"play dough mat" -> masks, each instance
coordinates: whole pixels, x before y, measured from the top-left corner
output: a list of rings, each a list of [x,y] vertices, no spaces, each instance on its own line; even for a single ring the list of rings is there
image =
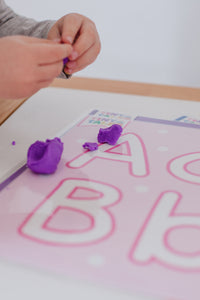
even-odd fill
[[[200,278],[200,136],[200,125],[175,121],[168,121],[138,116],[133,121],[131,116],[103,111],[94,110],[60,137],[65,146],[62,157],[55,174],[49,175],[41,175],[35,174],[25,167],[15,176],[11,176],[9,184],[1,185],[0,201],[1,205],[0,214],[0,256],[10,261],[19,262],[29,266],[52,271],[74,279],[86,281],[104,287],[117,289],[131,293],[140,292],[150,296],[155,295],[167,299],[200,300],[199,282]],[[98,129],[110,126],[116,124],[122,125],[123,131],[116,145],[101,144],[95,152],[86,150],[81,146],[86,142],[97,142]]]

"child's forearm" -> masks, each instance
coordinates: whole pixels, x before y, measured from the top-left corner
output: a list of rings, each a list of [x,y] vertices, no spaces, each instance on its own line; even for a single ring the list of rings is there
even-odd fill
[[[49,20],[38,22],[32,19],[28,18],[18,15],[9,7],[5,4],[4,0],[0,0],[0,37],[11,35],[21,35],[32,36],[42,38],[46,38],[49,30],[55,22]]]

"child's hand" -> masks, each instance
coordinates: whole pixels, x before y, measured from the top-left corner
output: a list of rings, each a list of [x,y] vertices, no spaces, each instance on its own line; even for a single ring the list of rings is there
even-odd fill
[[[48,39],[60,41],[61,43],[65,43],[73,45],[73,49],[72,54],[68,56],[69,60],[64,71],[69,74],[79,71],[84,68],[95,60],[99,53],[101,48],[99,36],[95,24],[91,20],[84,16],[77,14],[73,13],[65,16],[60,19],[53,25],[48,34]]]
[[[72,51],[72,47],[69,45],[57,43],[43,39],[23,36],[10,36],[6,37],[0,38],[0,69],[1,67],[0,75],[0,97],[4,99],[21,98],[29,97],[40,89],[49,85],[53,80],[57,76],[61,73],[63,66],[63,58],[70,55]]]

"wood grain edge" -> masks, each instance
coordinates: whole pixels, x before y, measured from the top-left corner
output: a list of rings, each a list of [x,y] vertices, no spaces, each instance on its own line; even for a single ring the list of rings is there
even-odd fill
[[[124,81],[120,81],[103,79],[85,78],[77,77],[73,77],[67,80],[63,79],[55,79],[51,86],[55,87],[76,89],[85,90],[106,92],[128,94],[140,95],[142,96],[157,97],[174,99],[187,100],[200,101],[200,89],[198,88],[183,87],[175,86],[164,85],[141,83]]]
[[[9,99],[6,100],[0,99],[0,125],[8,119],[12,113],[14,113],[27,99]]]

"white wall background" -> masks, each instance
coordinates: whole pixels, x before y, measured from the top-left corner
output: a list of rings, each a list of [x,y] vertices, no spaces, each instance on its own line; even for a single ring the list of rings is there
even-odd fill
[[[86,15],[95,21],[97,27],[101,38],[102,46],[102,51],[95,63],[77,74],[79,76],[123,80],[153,83],[197,87],[200,87],[200,0],[125,0],[121,1],[117,0],[40,0],[5,0],[16,12],[38,20],[49,19],[57,19],[69,12],[77,12]]]

